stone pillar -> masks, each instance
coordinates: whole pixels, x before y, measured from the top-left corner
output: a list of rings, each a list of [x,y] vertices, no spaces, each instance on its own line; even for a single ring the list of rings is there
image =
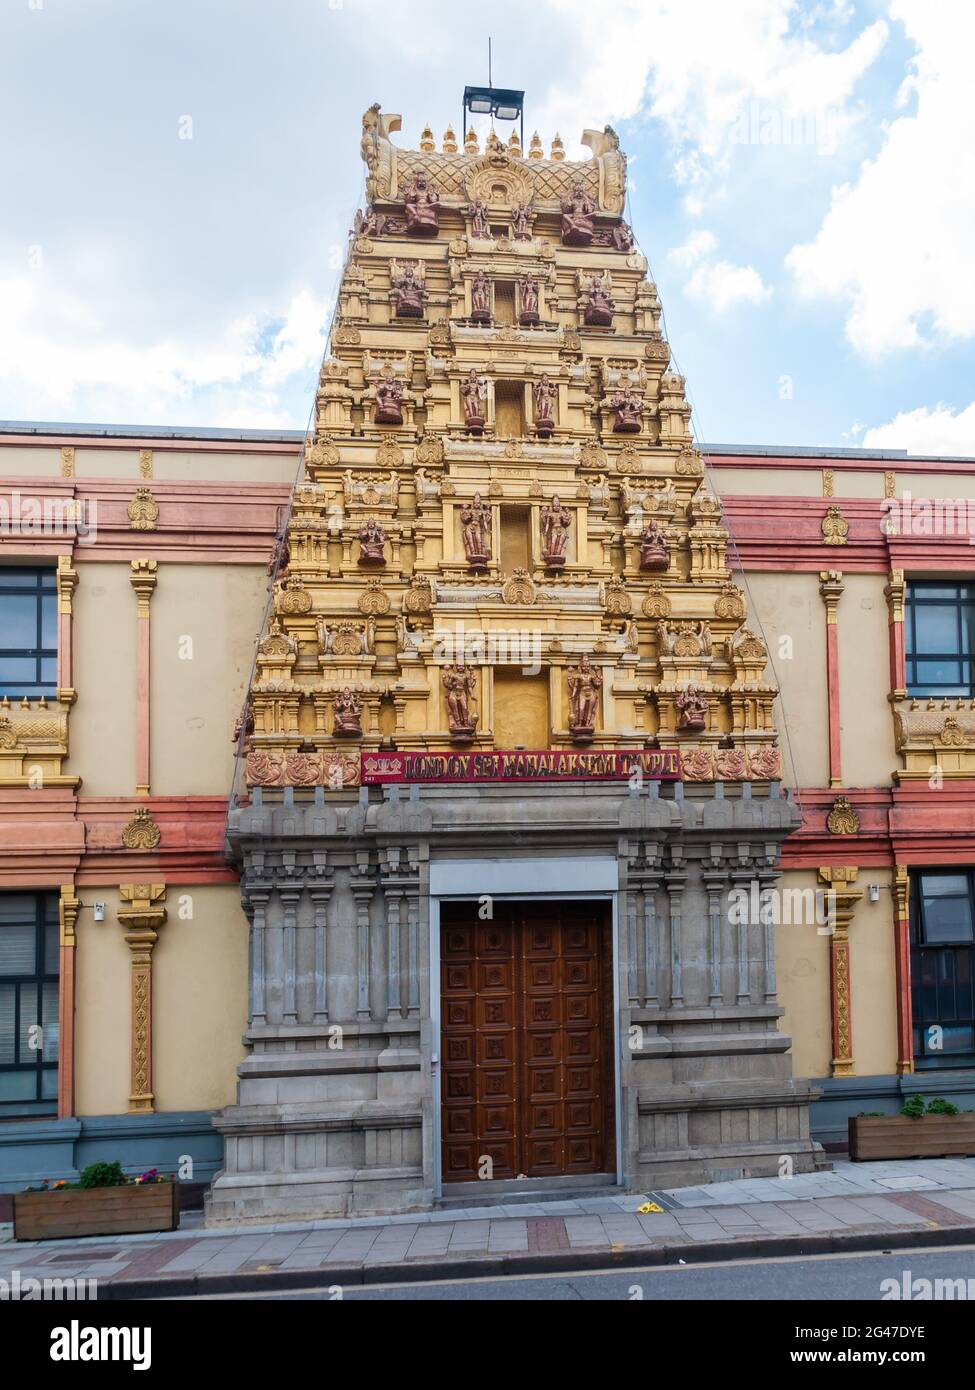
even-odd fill
[[[821,571],[820,576],[820,593],[826,609],[826,675],[828,694],[829,760],[830,787],[842,787],[841,756],[841,719],[839,685],[839,664],[837,619],[839,601],[844,591],[843,578],[841,571]]]
[[[375,879],[372,873],[368,851],[357,851],[355,865],[352,871],[352,891],[355,903],[356,931],[357,1020],[368,1021],[372,1017],[370,997],[370,907],[375,891]]]
[[[862,890],[854,890],[851,885],[857,880],[857,867],[827,867],[818,869],[820,880],[827,885],[831,907],[830,918],[834,927],[830,940],[830,977],[832,1033],[832,1056],[831,1073],[833,1077],[855,1075],[853,1052],[851,1017],[852,1010],[849,930],[857,903],[863,896]]]
[[[130,581],[137,597],[136,748],[136,796],[149,796],[150,790],[150,601],[157,583],[157,561],[147,559],[137,559],[130,562]]]
[[[152,1088],[152,950],[158,938],[158,931],[166,921],[167,911],[162,905],[166,892],[164,884],[119,885],[121,900],[131,906],[118,909],[118,922],[125,930],[125,939],[131,951],[131,1091],[128,1108],[130,1112],[149,1113],[154,1110],[154,1096]]]
[[[327,907],[333,891],[334,884],[332,878],[309,879],[308,888],[313,907],[315,950],[315,995],[313,1021],[317,1026],[329,1023],[328,1003]],[[320,873],[325,868],[326,856],[324,852],[315,852],[316,868]]]
[[[76,896],[72,885],[62,885],[60,890],[59,917],[60,932],[58,1024],[58,1118],[73,1117],[75,1107],[74,1082],[75,985],[76,943],[76,925],[81,903]]]
[[[905,635],[904,631],[906,586],[904,569],[892,569],[885,593],[888,603],[889,622],[890,686],[891,694],[895,697],[903,697],[907,694],[906,685]]]

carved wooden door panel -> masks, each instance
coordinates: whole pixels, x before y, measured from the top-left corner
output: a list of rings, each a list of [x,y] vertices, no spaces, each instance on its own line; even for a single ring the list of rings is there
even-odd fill
[[[477,903],[444,904],[441,913],[442,1144],[444,1181],[543,1176],[610,1171],[614,1167],[611,948],[608,912],[604,903],[496,903],[492,920],[479,920]]]

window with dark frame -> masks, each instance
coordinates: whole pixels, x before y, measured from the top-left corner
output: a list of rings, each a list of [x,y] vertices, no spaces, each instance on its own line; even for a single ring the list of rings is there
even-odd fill
[[[913,1048],[916,1069],[975,1066],[975,871],[965,868],[918,870],[911,875],[910,921]]]
[[[53,697],[57,690],[57,596],[56,571],[52,568],[0,567],[0,697],[19,698]]]
[[[59,1016],[58,1007],[60,942],[58,894],[0,892],[0,1116],[56,1113],[58,1084]]]
[[[908,693],[912,695],[975,697],[975,583],[933,582],[913,582],[908,585],[905,617],[906,679]]]

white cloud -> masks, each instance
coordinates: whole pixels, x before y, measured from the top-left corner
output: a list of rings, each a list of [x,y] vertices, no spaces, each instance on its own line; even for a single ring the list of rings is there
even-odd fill
[[[810,35],[797,0],[683,0],[619,0],[610,8],[582,0],[548,0],[553,11],[564,18],[582,57],[568,64],[572,81],[551,86],[540,114],[549,129],[559,126],[568,146],[582,118],[589,127],[648,113],[664,122],[673,141],[677,176],[690,186],[702,186],[726,164],[743,117],[755,101],[784,121],[829,112],[835,137],[860,114],[849,104],[858,81],[876,60],[888,39],[888,25],[880,19],[865,27],[845,48],[826,48]],[[820,23],[842,23],[847,17],[844,7],[837,4],[817,17]]]
[[[885,449],[905,449],[914,454],[975,456],[975,402],[957,412],[941,402],[932,409],[921,407],[908,412],[901,412],[890,422],[867,430],[862,441],[863,447]]]
[[[324,352],[328,308],[306,289],[294,293],[283,316],[245,315],[208,334],[191,333],[132,343],[122,330],[100,319],[99,306],[111,319],[113,308],[106,284],[104,301],[79,295],[46,271],[15,273],[0,281],[0,415],[9,418],[71,418],[77,412],[91,418],[93,410],[104,410],[103,419],[147,424],[176,415],[186,424],[288,425],[277,391],[291,378],[316,368]]]
[[[762,304],[772,297],[772,289],[764,285],[760,275],[752,266],[739,266],[722,260],[698,266],[684,287],[684,292],[689,298],[708,304],[713,311],[721,313],[738,304]]]
[[[814,241],[794,247],[787,258],[801,294],[809,298],[836,297],[849,302],[845,333],[856,350],[875,358],[895,350],[962,340],[975,335],[975,276],[972,272],[972,229],[975,224],[975,87],[971,75],[971,54],[975,40],[975,7],[967,0],[891,0],[890,17],[901,22],[916,47],[911,73],[899,95],[900,105],[916,94],[916,113],[893,120],[879,155],[863,165],[857,182],[834,189],[831,207]]]
[[[716,249],[718,242],[713,233],[704,229],[693,231],[684,244],[671,250],[667,254],[667,259],[680,268],[688,268],[705,258]]]

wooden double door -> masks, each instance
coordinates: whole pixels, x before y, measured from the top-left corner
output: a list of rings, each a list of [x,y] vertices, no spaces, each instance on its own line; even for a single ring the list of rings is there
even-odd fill
[[[493,902],[493,917],[481,919],[477,900],[441,906],[441,1100],[442,1173],[444,1182],[597,1173],[615,1170],[611,916],[607,902]]]

